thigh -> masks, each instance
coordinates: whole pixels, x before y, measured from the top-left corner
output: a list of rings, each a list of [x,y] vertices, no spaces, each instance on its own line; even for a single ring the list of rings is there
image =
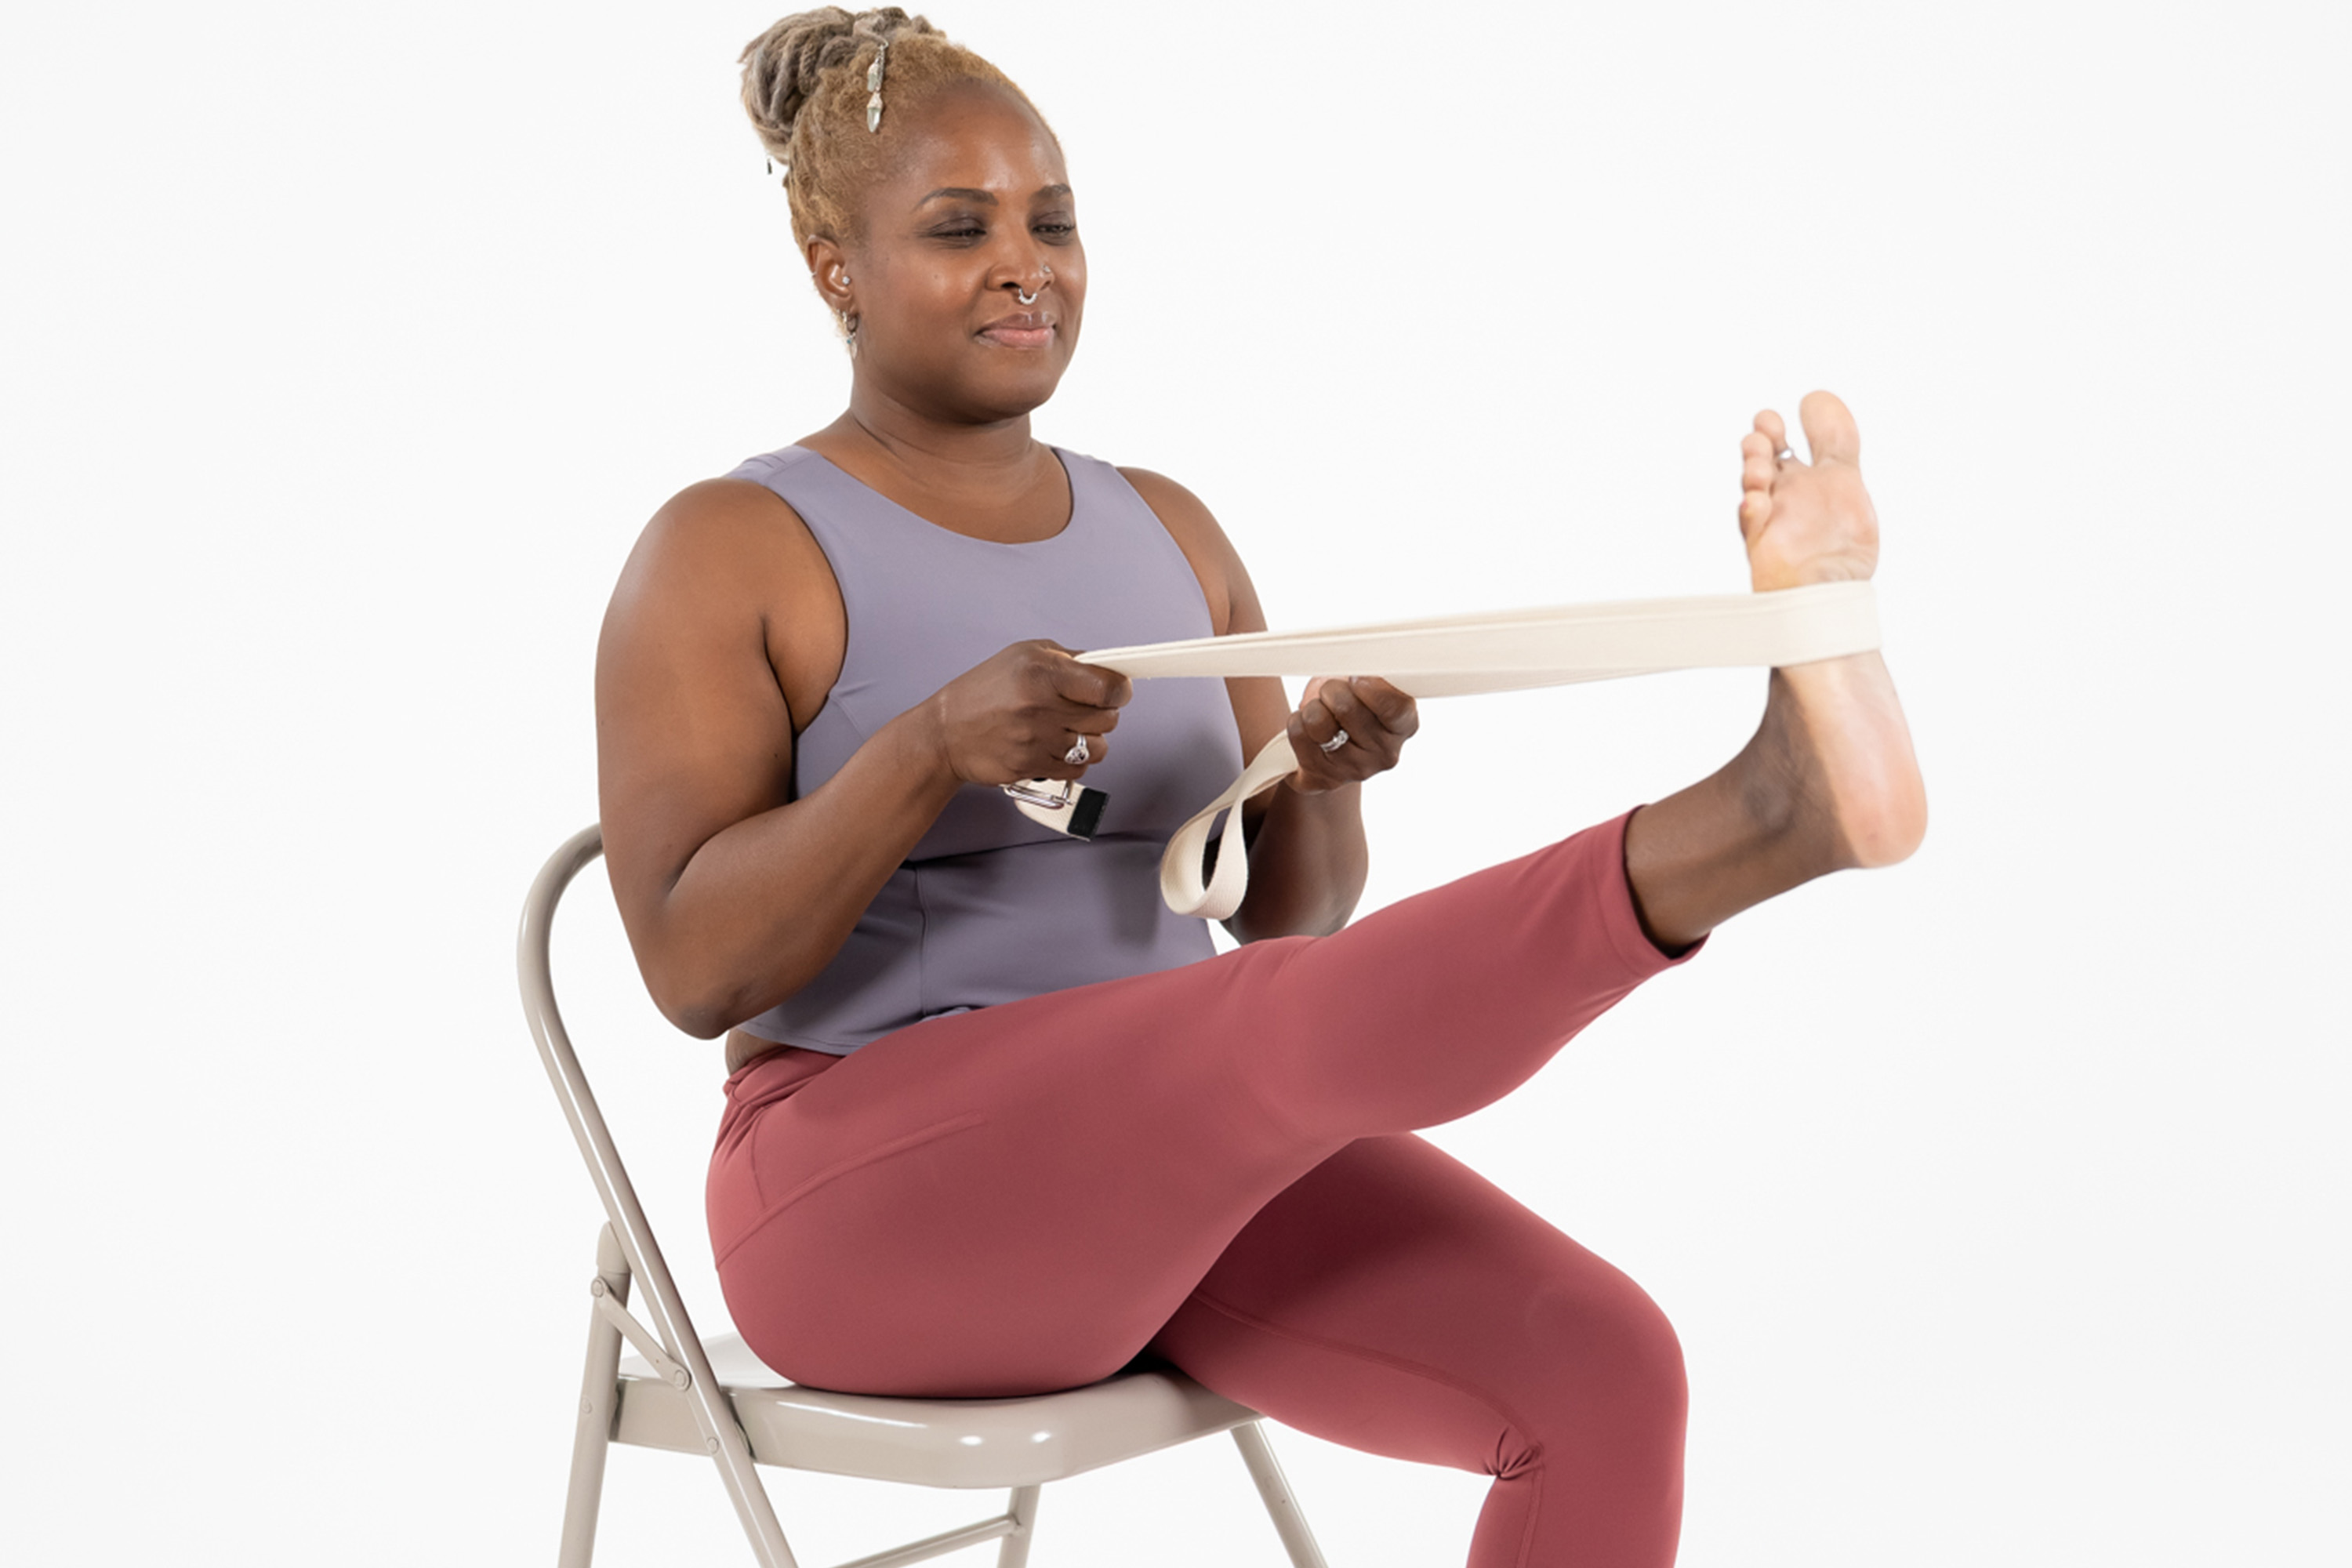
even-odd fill
[[[1360,1140],[1334,1154],[1260,1209],[1158,1336],[1153,1348],[1204,1384],[1287,1425],[1365,1451],[1491,1474],[1501,1480],[1480,1535],[1509,1537],[1513,1549],[1485,1561],[1654,1562],[1670,1558],[1679,1514],[1684,1396],[1679,1347],[1662,1313],[1634,1281],[1433,1146],[1409,1134]]]
[[[721,1280],[739,1329],[766,1361],[801,1383],[875,1393],[967,1396],[1030,1393],[1096,1381],[1132,1358],[1260,1205],[1339,1145],[1304,1136],[1274,1115],[1232,1058],[1248,1038],[1247,1002],[1284,957],[1271,942],[1189,966],[932,1020],[866,1046],[762,1111],[718,1152],[710,1212]]]

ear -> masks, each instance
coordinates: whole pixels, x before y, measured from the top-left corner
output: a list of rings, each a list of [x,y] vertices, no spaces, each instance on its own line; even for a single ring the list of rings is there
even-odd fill
[[[846,253],[835,240],[825,237],[814,237],[805,243],[804,255],[812,279],[826,305],[836,312],[849,310],[853,298],[849,286],[851,277]]]

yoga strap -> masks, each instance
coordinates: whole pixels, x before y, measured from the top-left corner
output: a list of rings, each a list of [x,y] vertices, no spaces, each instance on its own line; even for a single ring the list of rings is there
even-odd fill
[[[1795,665],[1867,651],[1881,645],[1874,594],[1869,582],[1825,584],[1774,592],[1614,602],[1460,616],[1298,633],[1257,633],[1090,651],[1076,657],[1138,679],[1168,677],[1381,676],[1416,699],[1530,689],[1687,668]],[[1241,906],[1248,869],[1237,830],[1220,837],[1212,872],[1204,883],[1200,869],[1214,820],[1278,783],[1298,766],[1286,734],[1277,733],[1223,793],[1176,831],[1163,857],[1160,877],[1164,900],[1176,912],[1223,921]],[[1067,816],[1022,801],[1020,809],[1053,826]]]

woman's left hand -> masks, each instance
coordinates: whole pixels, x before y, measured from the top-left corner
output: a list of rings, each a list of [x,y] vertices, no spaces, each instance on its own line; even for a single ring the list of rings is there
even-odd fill
[[[1285,781],[1289,789],[1312,795],[1361,781],[1394,766],[1403,744],[1419,728],[1416,700],[1380,677],[1318,678],[1308,683],[1306,698],[1288,721],[1287,731],[1299,768]],[[1325,749],[1344,733],[1343,743]]]

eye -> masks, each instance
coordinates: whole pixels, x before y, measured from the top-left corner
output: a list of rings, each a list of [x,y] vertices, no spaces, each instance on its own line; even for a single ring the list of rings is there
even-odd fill
[[[930,237],[952,243],[968,245],[986,237],[987,228],[977,220],[970,217],[958,217],[950,220],[928,231]]]
[[[1041,221],[1034,226],[1034,231],[1052,242],[1066,242],[1075,236],[1076,227],[1074,221],[1057,218]]]

